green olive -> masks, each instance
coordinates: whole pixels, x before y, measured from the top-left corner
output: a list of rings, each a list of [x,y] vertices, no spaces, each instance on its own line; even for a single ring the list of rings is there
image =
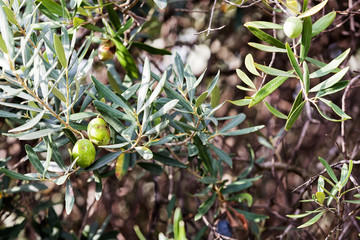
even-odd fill
[[[81,139],[76,142],[73,148],[72,153],[73,160],[77,159],[76,164],[81,167],[85,168],[89,166],[94,162],[96,153],[95,148],[91,141],[90,141],[86,139]]]
[[[90,141],[97,145],[107,145],[110,141],[110,131],[108,125],[103,119],[99,118],[94,118],[96,119],[91,120],[89,124],[88,123],[87,131]]]
[[[289,17],[285,22],[283,27],[284,31],[285,34],[290,38],[297,38],[302,32],[303,26],[302,22],[299,18],[295,17]]]
[[[111,40],[106,40],[101,43],[98,49],[98,54],[99,58],[101,61],[105,61],[109,60],[113,58],[115,54],[116,48],[114,44]]]

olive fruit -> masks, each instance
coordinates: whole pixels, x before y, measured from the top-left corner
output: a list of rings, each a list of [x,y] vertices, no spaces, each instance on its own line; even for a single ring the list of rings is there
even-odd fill
[[[283,27],[285,35],[290,38],[297,38],[302,32],[303,26],[302,22],[299,18],[295,17],[289,17],[285,22]]]
[[[81,167],[85,168],[89,166],[93,163],[95,159],[96,151],[94,146],[92,142],[86,139],[81,139],[76,142],[73,148],[72,152],[72,156],[75,161],[77,157],[78,158],[76,164]]]
[[[97,145],[107,145],[110,141],[110,131],[108,125],[103,119],[99,118],[95,118],[89,122],[87,129],[88,136],[91,142],[92,142]]]
[[[106,40],[101,43],[98,49],[98,54],[99,58],[101,61],[105,61],[109,60],[113,58],[115,54],[116,48],[114,44],[111,40]]]

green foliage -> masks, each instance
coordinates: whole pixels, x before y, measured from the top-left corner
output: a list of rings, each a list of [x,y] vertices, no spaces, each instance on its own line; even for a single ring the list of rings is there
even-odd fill
[[[331,101],[321,97],[323,96],[333,94],[343,89],[348,83],[348,81],[340,81],[348,71],[348,67],[338,71],[337,67],[343,62],[348,54],[350,49],[347,50],[328,64],[320,62],[315,62],[307,57],[313,37],[328,27],[334,19],[336,14],[332,12],[319,19],[313,25],[311,17],[325,6],[328,1],[324,1],[308,10],[304,9],[297,19],[303,19],[303,27],[300,42],[300,56],[294,54],[298,45],[294,43],[292,46],[286,42],[285,43],[262,31],[261,29],[265,29],[282,30],[282,27],[271,22],[258,21],[248,22],[245,25],[255,36],[270,45],[251,43],[249,45],[262,51],[269,52],[287,53],[292,69],[288,70],[282,70],[259,64],[254,62],[252,57],[246,57],[245,61],[245,65],[248,71],[254,75],[265,78],[266,75],[277,76],[257,90],[255,85],[245,73],[238,69],[237,72],[241,80],[252,89],[237,86],[240,90],[249,91],[256,91],[251,97],[231,102],[239,106],[249,105],[247,106],[252,107],[261,102],[268,96],[280,87],[286,81],[290,78],[298,80],[301,90],[296,98],[290,111],[287,116],[273,107],[267,102],[265,103],[270,112],[275,116],[287,120],[284,129],[288,131],[299,117],[306,103],[312,104],[322,117],[330,121],[343,121],[352,118]],[[326,115],[319,107],[319,101],[324,103],[340,118],[333,118]],[[336,70],[335,74],[329,77],[311,88],[311,80],[322,77],[334,72]],[[314,72],[309,72],[309,65],[313,65],[321,68]],[[257,71],[257,70],[262,71],[262,76]],[[296,72],[296,76],[292,73]]]

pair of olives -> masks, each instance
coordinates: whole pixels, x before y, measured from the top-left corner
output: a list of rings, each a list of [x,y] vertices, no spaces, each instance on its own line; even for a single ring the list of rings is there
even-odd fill
[[[95,159],[96,151],[93,143],[99,146],[103,145],[107,145],[110,141],[110,133],[108,125],[103,119],[99,118],[94,118],[96,119],[91,120],[87,128],[87,132],[90,139],[82,139],[77,141],[73,148],[72,152],[72,156],[74,160],[78,158],[76,164],[79,166],[84,168],[89,166],[93,163]]]

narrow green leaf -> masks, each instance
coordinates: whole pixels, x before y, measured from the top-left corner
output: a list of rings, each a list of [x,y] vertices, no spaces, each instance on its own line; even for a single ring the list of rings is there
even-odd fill
[[[25,147],[25,149],[31,163],[40,175],[43,175],[44,171],[44,168],[39,159],[37,155],[33,149],[30,145],[26,144]]]
[[[67,68],[67,62],[64,49],[61,41],[58,35],[54,33],[53,35],[54,43],[55,50],[58,57],[59,62],[60,62],[63,67],[63,68]]]
[[[19,132],[27,130],[33,128],[36,124],[40,123],[39,122],[42,118],[45,112],[45,110],[43,111],[35,116],[35,117],[29,120],[29,121],[22,125],[16,128],[9,130],[9,132]]]
[[[310,82],[309,69],[307,64],[305,60],[303,63],[303,64],[304,80],[303,78],[304,87],[307,95],[309,92],[310,86]]]
[[[13,11],[8,7],[7,6],[3,6],[3,8],[7,16],[8,21],[16,25],[18,24]]]
[[[153,153],[153,159],[162,163],[169,166],[180,168],[188,168],[188,166],[172,158],[166,156],[160,153]]]
[[[114,8],[114,5],[110,4],[108,4],[107,6],[106,4],[106,9],[108,13],[109,17],[109,18],[115,29],[117,31],[121,28],[121,24],[120,19],[117,13]]]
[[[159,165],[154,163],[148,162],[137,162],[137,165],[155,175],[160,176],[162,174],[163,170],[163,168]]]
[[[134,60],[128,50],[118,38],[111,38],[111,40],[115,43],[116,47],[116,55],[120,63],[124,68],[130,76],[136,79],[140,76],[139,75],[138,69]]]
[[[92,31],[99,32],[105,32],[103,29],[97,26],[90,23],[85,24],[81,25],[82,27]]]
[[[129,19],[125,24],[120,27],[120,28],[113,37],[114,37],[118,36],[122,34],[132,26],[134,22],[134,19],[133,18],[129,18]]]
[[[149,117],[149,121],[153,121],[153,120],[166,114],[172,109],[174,108],[179,101],[180,100],[175,99],[173,100],[172,100],[167,103],[160,109],[152,115]]]
[[[320,157],[318,157],[319,160],[325,168],[328,174],[335,183],[338,183],[338,178],[337,180],[336,176],[331,167],[327,162],[326,160]]]
[[[28,176],[15,172],[12,171],[5,168],[0,168],[0,172],[1,171],[6,175],[11,178],[13,178],[21,180],[28,180],[33,181],[31,180],[35,181],[40,180],[39,178],[35,178],[35,177]]]
[[[286,131],[290,130],[290,129],[295,122],[298,118],[299,117],[306,102],[307,101],[303,101],[289,116],[286,123],[285,128]]]
[[[143,106],[145,102],[146,96],[147,98],[147,93],[149,89],[150,79],[151,81],[151,76],[150,63],[148,58],[146,56],[143,71],[141,84],[138,91],[138,95],[137,112],[139,115],[140,111],[140,110]]]
[[[51,92],[60,100],[65,103],[67,102],[65,96],[61,93],[59,89],[50,82],[49,81],[49,85],[51,88]]]
[[[202,93],[196,100],[195,104],[195,108],[198,108],[206,99],[208,95],[208,92],[206,91]]]
[[[336,105],[330,101],[323,98],[319,98],[319,99],[332,109],[337,115],[341,117],[341,121],[347,120],[352,118],[341,110],[343,109],[341,109]]]
[[[35,183],[25,184],[13,187],[9,189],[5,189],[1,190],[5,193],[10,194],[12,194],[24,192],[36,192],[34,193],[47,189],[48,187],[42,183],[36,182]]]
[[[303,81],[303,75],[299,66],[296,59],[294,54],[291,49],[291,48],[288,43],[285,44],[286,48],[288,57],[292,66],[299,78]]]
[[[237,106],[245,106],[250,104],[252,100],[253,99],[239,99],[241,100],[229,101],[229,102]]]
[[[336,12],[334,11],[332,11],[319,19],[313,24],[312,29],[312,37],[316,36],[317,35],[327,28],[334,20],[336,16]]]
[[[309,90],[309,92],[315,92],[326,89],[332,86],[338,82],[342,79],[349,69],[349,67],[346,67],[339,72],[335,74],[329,78],[322,82],[318,84]]]
[[[19,138],[19,140],[29,140],[38,139],[42,137],[47,136],[49,134],[53,134],[57,132],[61,131],[61,128],[50,128],[48,129],[44,129],[37,131],[28,133],[28,134],[21,135]]]
[[[136,234],[136,235],[139,239],[140,240],[146,240],[145,236],[142,234],[140,229],[138,225],[135,225],[133,228]]]
[[[174,212],[173,223],[173,229],[174,235],[174,239],[178,240],[179,238],[179,222],[183,220],[181,210],[179,207],[177,207]]]
[[[95,186],[95,198],[97,202],[101,197],[102,193],[102,182],[100,174],[99,175],[98,171],[94,171],[94,175],[92,176],[94,176]]]
[[[237,117],[234,118],[229,122],[220,130],[219,129],[219,133],[224,133],[228,131],[242,123],[246,118],[246,115],[242,113],[239,114],[235,116]]]
[[[322,186],[323,188],[325,185],[325,183],[324,178],[320,177],[318,179],[317,192],[323,192]]]
[[[208,171],[212,174],[214,173],[214,171],[212,163],[212,159],[207,146],[204,145],[200,138],[196,135],[195,136],[193,139],[195,144],[199,151],[199,155],[201,160]]]
[[[201,204],[198,210],[198,212],[195,217],[194,220],[197,221],[205,214],[207,213],[215,201],[216,199],[217,194],[212,194],[212,196],[208,198]]]
[[[253,97],[249,105],[249,107],[251,107],[257,104],[274,91],[289,78],[287,77],[276,77],[263,86]]]
[[[273,46],[285,49],[285,44],[280,41],[272,36],[264,32],[257,28],[249,26],[248,29],[257,37],[261,40],[267,43],[268,43]]]
[[[211,95],[211,108],[213,109],[217,107],[219,105],[220,101],[220,90],[218,86],[215,86],[215,87],[212,92]]]
[[[287,217],[296,219],[301,218],[303,218],[311,214],[313,214],[312,210],[311,212],[303,213],[304,214],[290,215],[286,215]]]
[[[245,65],[248,70],[248,71],[257,76],[260,76],[259,72],[256,70],[254,61],[253,57],[250,53],[246,55],[245,60]]]
[[[332,86],[326,89],[320,90],[316,95],[317,98],[323,97],[327,95],[330,95],[339,91],[343,90],[349,83],[348,79],[343,81],[340,81]]]
[[[131,45],[133,47],[135,47],[143,50],[153,55],[172,55],[172,54],[169,50],[165,49],[156,48],[147,44],[140,42],[132,42]]]
[[[146,108],[150,106],[150,104],[152,104],[159,95],[163,89],[164,86],[167,79],[167,72],[165,72],[156,86],[155,89],[153,89],[151,94],[149,98],[146,101],[144,105],[140,110],[140,112],[144,110]]]
[[[129,105],[129,104],[125,102],[122,98],[114,93],[110,90],[93,76],[91,76],[93,82],[94,82],[96,89],[104,95],[107,99],[120,106],[126,113],[129,118],[135,121],[136,121],[135,117],[134,116],[133,111]]]
[[[69,17],[68,12],[66,8],[64,8],[60,5],[54,1],[52,0],[37,0],[37,2],[41,2],[41,4],[47,8],[50,12],[62,17]]]
[[[323,212],[321,212],[305,223],[298,227],[299,228],[304,228],[312,225],[318,221],[322,216],[325,212],[324,210]]]
[[[148,148],[143,146],[141,147],[135,147],[135,149],[141,156],[143,158],[146,160],[149,160],[153,158],[153,154],[151,150]]]
[[[283,27],[282,25],[271,22],[261,21],[249,21],[244,24],[245,27],[252,27],[260,29],[279,29],[279,30],[283,29]]]
[[[71,212],[75,202],[75,198],[72,185],[71,184],[70,179],[67,179],[66,184],[65,201],[65,209],[67,214],[69,215]]]
[[[101,157],[97,160],[91,165],[87,168],[84,170],[91,171],[92,171],[100,168],[111,162],[117,158],[121,153],[122,155],[122,151],[117,151],[119,152],[113,152],[105,155]]]
[[[215,146],[211,144],[210,143],[210,148],[214,151],[219,158],[226,163],[232,168],[232,164],[233,165],[231,157],[225,152],[222,149],[218,148]]]
[[[256,90],[256,87],[252,80],[242,71],[240,69],[236,69],[236,72],[238,76],[245,84],[251,88]]]
[[[274,68],[270,67],[255,63],[256,68],[257,68],[263,72],[270,75],[274,76],[285,77],[296,77],[296,76],[288,72],[284,71]]]
[[[82,24],[82,23],[86,21],[78,17],[74,17],[73,22],[74,27],[76,28]]]
[[[0,8],[0,23],[1,21],[0,28],[0,32],[5,43],[7,51],[11,58],[13,57],[13,50],[15,46],[14,44],[13,33],[9,25],[5,11],[4,12],[3,8]]]
[[[244,135],[246,134],[255,132],[265,127],[264,125],[259,125],[257,126],[251,127],[238,130],[231,131],[223,133],[221,133],[221,135],[226,136],[233,136]]]
[[[341,173],[341,181],[340,179],[341,184],[341,188],[343,188],[347,183],[349,179],[352,172],[353,166],[353,161],[351,160],[349,160],[349,167],[348,169],[346,164],[343,165]]]
[[[282,119],[287,119],[288,117],[284,114],[273,107],[266,101],[264,101],[265,104],[269,111],[275,116]]]
[[[350,51],[350,48],[348,49],[340,55],[334,59],[328,64],[318,70],[317,71],[310,74],[310,78],[318,78],[326,75],[332,72],[337,69],[340,64],[345,60],[348,55]]]
[[[7,54],[8,52],[6,44],[3,38],[2,37],[1,33],[0,36],[0,48],[3,52]]]
[[[269,52],[282,53],[286,53],[287,51],[285,49],[272,46],[256,43],[252,42],[248,42],[248,46],[249,45],[255,48],[265,52]]]
[[[360,204],[360,200],[343,200],[343,202],[347,203],[356,204]]]
[[[300,61],[303,62],[307,56],[308,52],[310,48],[312,36],[312,24],[311,17],[306,17],[303,22],[303,29],[301,38],[300,55]]]
[[[310,9],[302,13],[297,17],[299,18],[305,18],[313,15],[320,11],[326,4],[327,4],[328,0],[325,0],[320,3],[316,5]]]

